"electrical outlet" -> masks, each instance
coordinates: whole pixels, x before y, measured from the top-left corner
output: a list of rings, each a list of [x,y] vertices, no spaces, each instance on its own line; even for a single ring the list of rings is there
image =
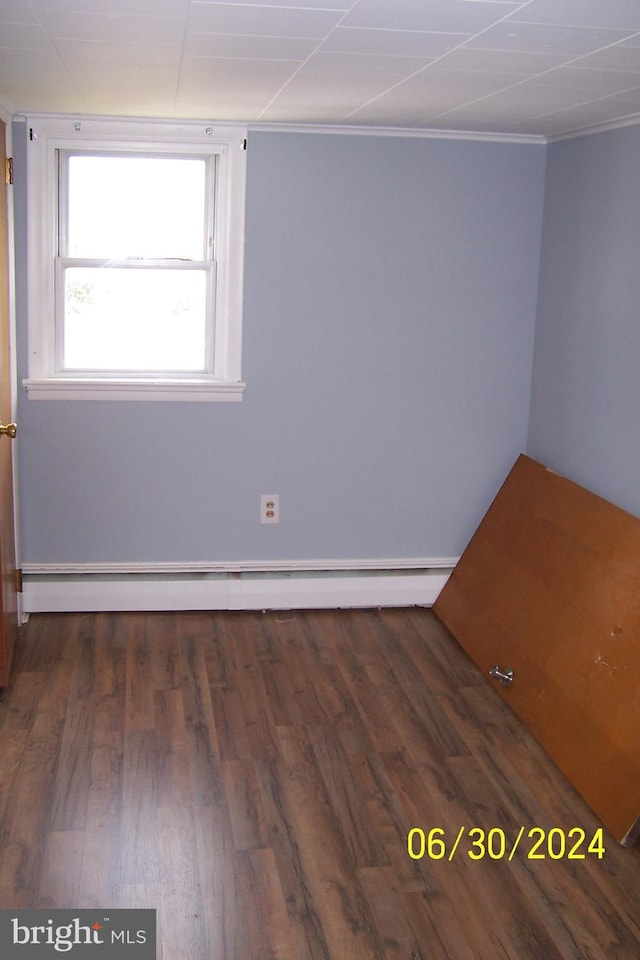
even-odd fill
[[[279,499],[279,495],[275,494],[263,494],[260,498],[260,522],[264,524],[270,524],[279,523],[280,516]]]

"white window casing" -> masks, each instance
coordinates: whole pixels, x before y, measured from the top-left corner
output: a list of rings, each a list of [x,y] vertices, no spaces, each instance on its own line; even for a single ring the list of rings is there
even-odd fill
[[[61,399],[242,400],[244,385],[241,377],[245,183],[246,177],[246,126],[190,122],[94,119],[74,117],[35,116],[27,119],[28,315],[28,377],[23,381],[30,399]],[[186,373],[152,370],[67,370],[61,360],[59,324],[63,321],[60,294],[61,261],[59,241],[59,158],[79,150],[108,153],[143,153],[152,157],[173,156],[213,158],[215,207],[213,222],[214,259],[210,266],[211,283],[206,345],[207,360],[201,371]]]

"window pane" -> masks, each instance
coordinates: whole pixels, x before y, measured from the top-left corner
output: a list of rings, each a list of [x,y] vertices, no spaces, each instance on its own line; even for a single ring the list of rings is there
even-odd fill
[[[63,369],[69,370],[198,372],[205,369],[205,332],[206,272],[202,270],[182,270],[103,268],[74,268],[65,270],[65,327]]]
[[[68,159],[68,256],[82,258],[113,259],[136,258],[205,260],[206,163],[204,159],[177,159],[139,156],[131,157],[72,155]]]

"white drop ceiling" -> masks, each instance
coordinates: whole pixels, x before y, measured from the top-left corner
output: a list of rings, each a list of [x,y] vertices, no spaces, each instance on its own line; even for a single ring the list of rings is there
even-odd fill
[[[289,0],[225,0],[0,0],[0,105],[6,113],[58,113],[236,121],[265,124],[311,124],[485,133],[550,139],[640,120],[640,0]]]

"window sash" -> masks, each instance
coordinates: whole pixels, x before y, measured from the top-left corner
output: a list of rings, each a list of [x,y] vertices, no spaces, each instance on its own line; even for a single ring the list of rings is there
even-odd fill
[[[205,163],[205,201],[202,224],[202,249],[205,259],[214,258],[214,247],[217,187],[216,183],[217,171],[216,155],[190,152],[178,153],[173,152],[165,153],[146,149],[132,150],[112,150],[77,149],[60,149],[56,151],[58,167],[58,223],[57,252],[59,256],[69,256],[69,160],[75,157],[91,157],[121,159],[176,160],[180,161],[199,160]]]
[[[170,260],[138,261],[108,261],[86,258],[60,258],[56,258],[55,346],[56,370],[59,376],[75,377],[81,376],[117,379],[123,377],[147,378],[152,379],[175,376],[181,379],[199,379],[205,376],[212,376],[214,372],[214,350],[216,266],[215,261],[192,261],[183,263]],[[151,365],[138,367],[109,365],[103,366],[80,366],[67,364],[65,360],[67,319],[66,314],[66,273],[68,269],[82,268],[123,269],[135,273],[148,274],[153,271],[200,272],[205,274],[205,290],[203,344],[203,364],[190,368]]]

